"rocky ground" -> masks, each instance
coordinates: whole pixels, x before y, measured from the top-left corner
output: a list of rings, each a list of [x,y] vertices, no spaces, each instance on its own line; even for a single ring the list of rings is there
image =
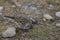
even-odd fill
[[[0,40],[60,40],[60,0],[0,0]]]

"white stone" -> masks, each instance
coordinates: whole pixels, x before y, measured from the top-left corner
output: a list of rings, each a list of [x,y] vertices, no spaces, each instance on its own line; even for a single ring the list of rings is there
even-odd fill
[[[53,8],[52,7],[54,6],[50,4],[49,7]]]
[[[48,7],[48,9],[54,9],[54,7],[51,3]]]
[[[7,28],[7,30],[3,32],[2,33],[2,37],[10,37],[15,36],[16,32],[15,33],[16,29],[14,27],[11,27]]]
[[[22,5],[20,4],[16,2],[15,1],[16,6],[20,7]]]
[[[43,21],[46,21],[45,17],[44,19],[43,17]]]
[[[48,19],[49,20],[54,18],[52,16],[48,14],[45,14],[43,15],[45,19]]]
[[[60,17],[60,12],[56,12],[56,14],[54,14],[58,17]]]
[[[60,23],[56,23],[56,26],[60,27]]]
[[[0,6],[0,13],[3,9],[3,6]]]

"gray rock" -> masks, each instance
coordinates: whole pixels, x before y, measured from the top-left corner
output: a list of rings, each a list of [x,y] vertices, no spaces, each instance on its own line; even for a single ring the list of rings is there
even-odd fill
[[[8,27],[10,28],[6,28],[8,29],[2,32],[2,37],[10,37],[15,36],[16,32],[14,31],[17,30],[13,27]]]
[[[56,12],[55,15],[58,17],[60,17],[60,12]]]
[[[0,13],[2,11],[4,7],[2,6],[0,6]]]

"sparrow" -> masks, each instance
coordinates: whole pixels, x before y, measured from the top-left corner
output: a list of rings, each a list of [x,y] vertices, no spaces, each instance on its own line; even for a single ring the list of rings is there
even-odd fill
[[[19,27],[17,27],[24,31],[28,31],[28,30],[33,28],[33,26],[31,22],[27,19],[25,17],[19,16],[21,17],[17,17],[7,16],[3,16],[9,18],[10,18],[16,21],[17,22]]]

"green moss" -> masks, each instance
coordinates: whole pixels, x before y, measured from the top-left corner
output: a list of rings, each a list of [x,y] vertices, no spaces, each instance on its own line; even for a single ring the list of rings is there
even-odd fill
[[[42,40],[48,40],[48,35],[50,31],[50,29],[48,29],[45,25],[42,29],[40,26],[33,29],[33,31],[29,32],[28,33],[29,38],[30,37],[34,37],[32,38],[37,37],[41,37]]]

